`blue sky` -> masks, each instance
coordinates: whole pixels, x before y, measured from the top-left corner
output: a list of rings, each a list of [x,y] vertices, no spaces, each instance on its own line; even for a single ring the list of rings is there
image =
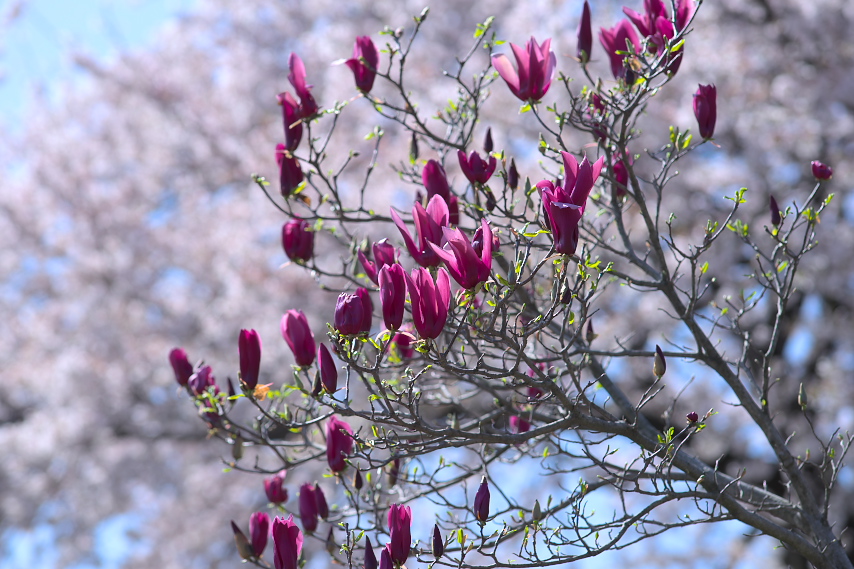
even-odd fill
[[[50,92],[63,80],[71,78],[75,72],[70,55],[74,52],[83,52],[99,60],[108,59],[120,50],[144,48],[156,38],[157,31],[178,15],[186,12],[197,4],[197,0],[0,0],[0,125],[14,128],[20,124],[27,107],[26,103],[33,88],[44,87]]]

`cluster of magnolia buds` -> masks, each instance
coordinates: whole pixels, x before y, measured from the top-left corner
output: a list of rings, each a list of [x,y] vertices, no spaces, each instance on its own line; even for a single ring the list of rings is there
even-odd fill
[[[300,488],[299,505],[299,514],[303,527],[302,531],[297,525],[292,514],[286,519],[278,515],[271,524],[269,515],[265,512],[255,512],[250,517],[248,538],[235,522],[230,521],[237,549],[242,559],[257,561],[262,558],[270,536],[272,535],[274,550],[274,568],[279,569],[299,569],[304,533],[311,534],[317,530],[319,518],[328,519],[330,511],[325,496],[318,485],[305,484]],[[365,536],[364,569],[392,569],[403,566],[410,556],[412,549],[411,527],[413,519],[412,508],[401,504],[391,504],[387,517],[389,540],[380,552],[379,560],[370,538]],[[474,497],[472,509],[476,521],[483,526],[488,521],[490,514],[490,494],[488,482],[485,475]],[[434,524],[430,542],[433,555],[437,560],[444,555],[445,543],[438,525]],[[273,485],[280,485],[284,478],[284,471],[269,479]],[[271,500],[276,506],[281,506],[284,500],[277,501]]]

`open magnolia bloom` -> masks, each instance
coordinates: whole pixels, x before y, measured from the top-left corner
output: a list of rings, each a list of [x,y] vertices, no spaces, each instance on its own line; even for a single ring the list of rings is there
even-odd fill
[[[484,234],[482,251],[479,255],[463,231],[458,228],[451,229],[443,228],[444,237],[447,243],[446,248],[440,248],[433,243],[429,244],[434,251],[444,263],[450,274],[459,285],[467,289],[471,289],[489,278],[492,266],[492,258],[493,238],[492,231],[486,219],[481,219],[481,227]]]
[[[415,268],[410,275],[405,275],[412,307],[412,313],[414,326],[421,337],[427,339],[435,339],[440,335],[446,324],[450,302],[450,280],[447,271],[443,268],[439,268],[436,282],[426,268]]]
[[[531,37],[524,49],[516,44],[510,44],[519,70],[514,69],[508,57],[504,54],[493,56],[492,61],[494,67],[516,97],[525,102],[531,101],[535,102],[541,100],[548,91],[556,71],[556,56],[550,49],[550,39],[545,40],[542,44],[538,44],[535,38]]]
[[[391,216],[399,230],[410,254],[422,267],[434,267],[440,265],[440,258],[429,245],[430,243],[440,245],[443,238],[442,228],[449,225],[449,210],[444,198],[437,194],[431,198],[426,209],[417,201],[413,207],[413,216],[419,241],[417,245],[403,221],[392,207]]]
[[[580,165],[572,154],[562,151],[565,170],[564,187],[559,186],[545,180],[537,184],[542,193],[543,204],[552,233],[556,252],[568,255],[575,254],[579,241],[579,232],[578,225],[583,215],[587,199],[600,173],[604,163],[604,156],[591,165],[585,156]]]

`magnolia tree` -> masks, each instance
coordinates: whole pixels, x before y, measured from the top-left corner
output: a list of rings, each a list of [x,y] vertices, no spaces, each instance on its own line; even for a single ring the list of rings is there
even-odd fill
[[[700,84],[693,95],[696,130],[674,126],[655,148],[638,147],[640,120],[691,53],[691,30],[700,8],[690,0],[648,0],[642,14],[625,8],[626,20],[603,22],[595,46],[591,9],[583,4],[574,59],[556,57],[549,39],[508,45],[498,40],[490,19],[477,26],[474,43],[446,75],[458,95],[439,111],[425,111],[408,85],[410,54],[428,48],[417,41],[429,11],[415,17],[413,26],[356,38],[353,57],[342,62],[353,72],[357,97],[327,106],[315,100],[310,84],[312,73],[295,53],[289,58],[291,92],[280,93],[284,140],[275,147],[279,181],[254,180],[284,217],[281,243],[291,262],[305,268],[322,289],[340,294],[326,309],[329,325],[314,329],[299,306],[281,315],[281,333],[295,360],[292,375],[277,369],[274,384],[261,384],[262,341],[255,329],[238,332],[239,380],[217,385],[213,370],[177,347],[169,356],[177,380],[195,402],[212,435],[233,445],[227,468],[259,473],[272,512],[247,512],[248,524],[231,522],[239,555],[256,566],[299,568],[304,540],[313,535],[339,564],[376,569],[423,563],[460,567],[553,566],[620,549],[684,526],[738,520],[816,567],[851,567],[833,517],[831,496],[851,440],[847,434],[815,428],[804,383],[792,395],[776,369],[781,328],[799,281],[799,267],[816,245],[820,216],[831,201],[821,187],[833,171],[818,160],[810,165],[816,182],[789,205],[766,195],[767,219],[757,226],[741,216],[749,195],[745,187],[733,193],[727,213],[711,212],[703,227],[686,229],[666,207],[678,190],[678,162],[699,149],[715,151],[716,86]],[[751,435],[773,454],[783,489],[755,483],[699,458],[694,449],[734,416],[750,425]],[[506,138],[512,150],[495,148],[491,126],[480,120],[491,93],[506,89],[522,102],[519,111],[541,130],[539,140]],[[369,105],[380,117],[368,159],[331,153],[330,141],[353,136],[336,127],[350,105]],[[669,323],[648,344],[637,346],[619,323],[624,313],[642,310],[664,313]],[[388,163],[415,192],[391,207],[371,194],[373,172]],[[679,397],[712,380],[727,384],[729,408],[723,414],[710,407],[681,410]],[[748,275],[709,266],[718,250],[747,247],[753,255]],[[795,396],[811,440],[794,439],[774,419]],[[757,339],[748,323],[759,310],[771,314],[771,334]],[[519,172],[513,155],[541,155],[541,172]],[[409,140],[408,159],[382,143],[387,130]],[[589,63],[596,50],[610,62],[611,77],[596,77]],[[318,482],[311,467],[324,460],[329,472]],[[287,504],[292,491],[299,493],[295,513]]]

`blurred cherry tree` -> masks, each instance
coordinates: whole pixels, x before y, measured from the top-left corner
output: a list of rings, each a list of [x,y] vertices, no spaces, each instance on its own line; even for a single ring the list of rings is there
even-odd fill
[[[77,61],[90,78],[69,88],[60,102],[35,101],[24,134],[8,137],[0,228],[8,244],[0,258],[5,276],[1,307],[9,335],[2,352],[7,381],[0,403],[4,457],[0,474],[5,549],[14,529],[47,523],[55,528],[61,566],[91,559],[95,526],[118,513],[136,513],[141,546],[127,566],[233,565],[235,556],[226,519],[244,520],[268,501],[260,477],[219,471],[220,456],[231,462],[231,449],[205,439],[206,429],[176,392],[163,358],[176,343],[211,365],[221,384],[238,370],[237,330],[255,328],[265,340],[260,384],[291,382],[291,354],[279,338],[279,316],[290,308],[303,308],[319,340],[332,316],[335,295],[318,290],[311,274],[286,262],[280,246],[283,219],[249,180],[253,171],[278,180],[272,144],[282,139],[282,121],[274,94],[288,90],[289,53],[301,53],[322,109],[354,97],[350,69],[327,63],[350,56],[356,36],[374,36],[386,25],[411,31],[411,17],[424,7],[416,4],[315,2],[289,6],[259,1],[232,3],[208,1],[164,34],[159,48],[106,63],[78,53]],[[660,204],[676,240],[702,244],[707,219],[724,219],[738,187],[749,187],[739,217],[757,233],[771,224],[767,198],[773,194],[782,209],[804,202],[812,186],[811,159],[835,166],[834,181],[819,188],[818,202],[835,190],[838,199],[821,215],[820,246],[805,257],[782,315],[771,302],[760,302],[738,321],[749,340],[739,361],[754,376],[772,361],[774,423],[797,457],[813,456],[801,465],[804,483],[819,489],[824,481],[812,428],[822,440],[851,429],[852,279],[844,244],[852,240],[845,157],[852,155],[850,51],[844,42],[854,14],[846,2],[724,2],[702,6],[676,78],[651,101],[630,149],[641,181],[657,175],[645,149],[658,150],[671,125],[695,131],[691,97],[698,83],[718,86],[715,143],[683,159]],[[575,92],[585,83],[575,56],[580,2],[531,7],[508,2],[460,4],[435,3],[406,64],[420,110],[445,108],[457,85],[440,74],[468,52],[474,27],[494,14],[497,37],[522,44],[529,35],[551,39],[560,71],[572,78]],[[707,376],[671,357],[663,391],[643,409],[643,415],[658,432],[684,425],[686,412],[717,409],[705,432],[690,441],[690,452],[722,472],[789,500],[792,484],[749,422],[744,421],[727,386]],[[514,157],[523,181],[553,178],[561,163],[542,159],[536,145],[541,127],[516,112],[520,104],[499,79],[479,117],[491,129],[495,147]],[[618,339],[627,350],[643,354],[659,343],[669,352],[684,343],[659,305],[611,306],[606,295],[594,320],[597,350],[613,350]],[[409,213],[421,179],[393,172],[389,164],[409,164],[410,136],[389,120],[379,120],[388,157],[370,175],[370,202]],[[709,272],[719,276],[703,299],[712,311],[742,297],[745,275],[756,272],[755,251],[728,232],[726,245],[708,250]],[[379,122],[365,101],[356,100],[343,113],[326,152],[339,157],[357,150],[351,168],[366,168],[376,140],[363,140]],[[697,538],[687,559],[671,554],[679,566],[742,557],[750,539],[739,525],[725,540]],[[607,368],[634,405],[653,384],[650,358],[636,357]],[[849,524],[852,475],[844,468],[835,486],[830,517],[837,535]],[[454,152],[439,156],[439,146],[421,138],[418,170],[429,157],[444,158],[455,191],[467,186]],[[804,566],[802,556],[759,539],[763,565]],[[318,231],[314,248],[325,267],[341,262],[335,236]],[[594,5],[594,29],[613,26],[623,15],[618,2]],[[613,88],[610,62],[595,40],[590,68]],[[667,555],[639,545],[618,554],[638,562]],[[595,138],[577,136],[571,143],[596,159]],[[399,234],[382,234],[369,227],[358,233],[368,243],[385,236],[402,245]],[[482,151],[483,127],[474,128],[464,146]],[[286,507],[299,511],[296,477]],[[318,471],[303,478],[330,484]],[[806,412],[798,402],[801,385],[806,395]],[[432,525],[416,536],[426,543]],[[490,55],[478,50],[479,66]]]

